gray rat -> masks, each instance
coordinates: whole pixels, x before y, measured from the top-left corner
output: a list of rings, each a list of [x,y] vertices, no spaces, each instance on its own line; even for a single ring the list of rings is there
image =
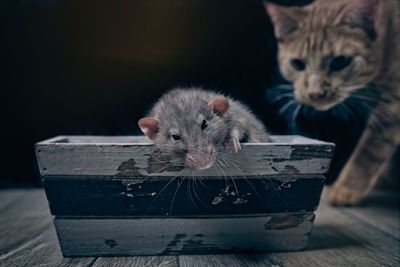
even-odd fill
[[[223,148],[232,148],[237,152],[241,149],[240,142],[250,142],[254,143],[263,142],[269,142],[270,140],[266,130],[262,123],[252,114],[246,106],[239,102],[223,95],[198,88],[178,88],[165,93],[154,106],[147,117],[143,118],[138,121],[139,126],[143,133],[154,142],[155,146],[161,151],[173,157],[178,157],[185,161],[187,165],[198,170],[208,169],[213,165],[217,157],[218,149]]]

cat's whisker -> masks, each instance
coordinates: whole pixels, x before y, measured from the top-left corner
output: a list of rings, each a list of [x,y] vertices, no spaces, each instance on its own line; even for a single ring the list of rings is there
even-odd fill
[[[272,98],[271,101],[273,103],[278,102],[286,98],[293,99],[291,98],[295,98],[294,97],[293,93],[287,93],[278,95],[277,96]]]
[[[348,123],[352,123],[353,119],[352,121],[351,118],[355,119],[358,119],[363,120],[364,116],[359,112],[354,107],[349,104],[345,102],[340,106],[347,112],[346,114],[352,117],[348,118]]]
[[[295,105],[297,100],[295,99],[293,99],[289,101],[279,110],[278,114],[282,116],[282,115],[286,113],[289,108],[293,105]]]
[[[345,111],[342,113],[340,113],[346,117],[347,124],[348,123],[352,123],[352,122],[351,118],[356,119],[362,119],[362,115],[360,113],[353,109],[353,107],[349,104],[345,102],[344,102],[340,104],[342,105],[337,106],[340,108],[343,108],[341,109]]]
[[[293,110],[293,113],[292,111],[291,116],[289,124],[289,129],[292,134],[295,134],[297,130],[297,120],[300,110],[301,112],[302,105],[299,103],[297,103],[297,104]]]

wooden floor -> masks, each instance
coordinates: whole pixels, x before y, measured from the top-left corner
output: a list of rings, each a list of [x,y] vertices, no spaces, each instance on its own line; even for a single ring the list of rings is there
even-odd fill
[[[293,252],[243,255],[244,254],[205,255],[149,257],[79,258],[62,258],[57,239],[44,193],[41,189],[25,190],[6,190],[0,191],[0,266],[169,266],[273,266],[400,266],[400,230],[399,193],[374,192],[364,207],[350,208],[333,208],[328,206],[323,202],[319,207],[310,245],[306,250],[299,252]]]

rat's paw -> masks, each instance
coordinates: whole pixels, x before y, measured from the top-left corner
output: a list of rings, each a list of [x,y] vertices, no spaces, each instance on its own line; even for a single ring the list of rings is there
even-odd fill
[[[232,137],[229,141],[230,142],[226,143],[225,147],[227,148],[231,148],[236,152],[234,153],[238,153],[239,150],[241,150],[241,146],[239,140],[236,138]]]
[[[241,150],[241,145],[238,139],[236,138],[232,138],[233,146],[236,153],[240,150]]]
[[[363,192],[359,190],[356,190],[344,185],[335,185],[329,189],[328,194],[328,201],[331,205],[338,206],[352,206],[357,205],[360,203],[363,198]]]

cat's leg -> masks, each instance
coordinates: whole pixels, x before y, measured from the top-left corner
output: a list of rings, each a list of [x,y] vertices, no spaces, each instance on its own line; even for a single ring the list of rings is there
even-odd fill
[[[367,127],[360,140],[353,154],[341,172],[338,179],[329,191],[328,200],[332,205],[355,205],[360,202],[371,187],[377,182],[377,178],[382,176],[380,173],[384,168],[387,161],[389,161],[396,148],[399,143],[400,136],[399,123],[396,121],[383,129],[379,130],[372,126]]]
[[[398,145],[395,151],[390,160],[386,165],[384,169],[383,169],[380,177],[375,177],[376,181],[370,181],[380,187],[385,188],[396,188],[400,189],[400,145]]]

